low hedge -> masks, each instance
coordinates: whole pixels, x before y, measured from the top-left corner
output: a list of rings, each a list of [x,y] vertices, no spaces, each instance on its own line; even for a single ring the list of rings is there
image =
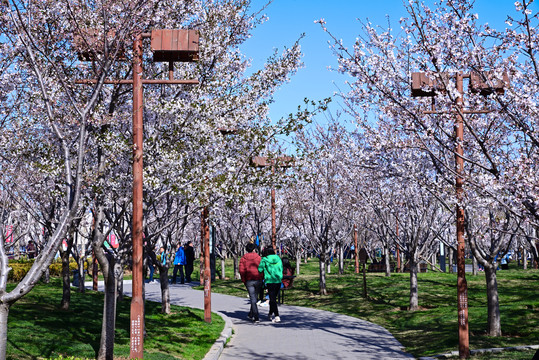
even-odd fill
[[[23,259],[19,260],[13,260],[9,262],[9,266],[13,269],[9,273],[8,277],[8,281],[18,282],[22,280],[34,263],[34,259],[26,260],[28,259]],[[49,271],[51,276],[60,277],[62,274],[62,263],[60,258],[57,258],[49,267]],[[70,258],[69,268],[71,272],[78,269],[78,264],[73,260],[75,259]],[[84,263],[85,270],[87,270],[89,265],[89,261],[87,259]]]

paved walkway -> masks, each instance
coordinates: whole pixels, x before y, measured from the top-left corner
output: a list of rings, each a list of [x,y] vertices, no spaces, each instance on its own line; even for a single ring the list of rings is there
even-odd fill
[[[246,292],[245,298],[212,293],[212,312],[220,312],[231,320],[234,333],[218,359],[326,359],[414,359],[411,355],[404,353],[401,344],[383,327],[356,318],[329,312],[300,307],[284,305],[279,306],[281,323],[271,323],[267,317],[268,307],[259,307],[261,318],[260,324],[253,324],[247,318],[249,303]],[[203,291],[194,290],[190,285],[170,285],[171,304],[203,309]],[[160,284],[156,283],[146,284],[146,300],[161,302]],[[132,286],[127,280],[124,284],[124,292],[130,296]]]

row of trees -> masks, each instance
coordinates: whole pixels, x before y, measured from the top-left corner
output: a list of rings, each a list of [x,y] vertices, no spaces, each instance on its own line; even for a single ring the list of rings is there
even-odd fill
[[[436,238],[452,243],[445,230],[455,221],[452,214],[456,206],[455,177],[456,143],[464,147],[464,170],[465,192],[460,204],[466,211],[466,237],[474,257],[485,267],[488,303],[488,334],[495,336],[501,335],[497,294],[496,271],[498,259],[517,241],[525,241],[537,260],[537,234],[539,194],[537,184],[537,133],[538,75],[536,46],[539,40],[537,29],[538,15],[533,1],[523,0],[515,2],[515,13],[506,17],[506,29],[498,30],[481,23],[470,0],[444,0],[432,7],[413,1],[404,4],[409,16],[400,19],[399,28],[373,26],[370,22],[362,24],[363,30],[352,47],[348,48],[328,31],[324,22],[319,22],[334,41],[332,47],[339,64],[338,71],[350,76],[349,91],[339,93],[345,112],[356,121],[362,141],[355,141],[350,163],[364,170],[359,175],[372,181],[369,191],[363,191],[379,221],[386,227],[388,214],[399,223],[402,233],[397,241],[404,240],[413,265],[424,248]],[[412,72],[425,72],[434,86],[424,86],[423,91],[432,93],[432,98],[413,98],[410,89]],[[470,84],[465,92],[457,87],[455,77],[462,74],[476,74],[485,85],[482,90]],[[464,142],[459,142],[454,125],[457,114],[464,118]],[[511,83],[505,83],[505,92],[495,91],[495,83],[504,82],[504,73],[509,75]],[[411,295],[410,308],[418,306]],[[411,294],[415,282],[411,273]],[[388,226],[386,230],[391,233],[394,226]],[[460,108],[461,96],[465,100]]]
[[[13,230],[22,239],[42,237],[39,254],[28,274],[12,291],[7,291],[9,264],[5,246],[0,246],[0,358],[5,358],[9,307],[33,288],[45,272],[65,238],[69,247],[61,252],[66,265],[73,248],[81,263],[90,250],[96,257],[105,279],[105,298],[99,358],[112,358],[117,290],[124,266],[130,263],[131,250],[130,239],[132,179],[130,162],[133,150],[131,144],[132,90],[130,85],[105,85],[105,79],[132,79],[132,44],[134,33],[161,29],[197,29],[200,34],[199,62],[187,64],[174,63],[175,79],[199,79],[199,85],[160,86],[144,85],[144,184],[145,240],[151,250],[157,244],[172,250],[179,242],[191,216],[210,203],[215,212],[242,197],[242,184],[263,181],[248,166],[248,159],[274,143],[275,136],[292,131],[306,120],[313,108],[307,104],[295,114],[280,121],[271,122],[267,113],[273,94],[301,65],[299,43],[294,44],[269,58],[263,68],[253,71],[239,47],[264,18],[249,0],[141,1],[31,1],[1,1],[0,6],[0,83],[2,98],[0,115],[2,224],[22,224]],[[145,44],[144,78],[168,78],[168,64],[153,63],[149,44]],[[75,45],[80,36],[89,47],[91,62],[81,62]],[[72,246],[82,228],[90,226],[86,247]],[[69,272],[65,266],[63,307],[69,306]],[[120,247],[108,250],[104,242],[113,230]],[[163,281],[164,312],[169,311],[167,283]],[[96,83],[88,85],[75,84],[80,79],[97,79]],[[97,43],[87,38],[88,30],[97,32]],[[234,129],[234,135],[227,135],[221,129]],[[90,213],[90,224],[84,223]],[[166,270],[170,263],[159,266]]]
[[[99,358],[112,358],[115,310],[123,269],[130,264],[131,246],[131,87],[104,84],[105,78],[130,79],[132,74],[129,50],[133,32],[162,28],[197,28],[201,34],[199,62],[174,67],[175,78],[199,78],[200,86],[145,86],[144,172],[144,237],[147,254],[156,259],[155,248],[171,250],[184,241],[199,239],[201,209],[208,205],[220,244],[220,256],[240,257],[244,244],[259,234],[270,234],[269,188],[277,188],[277,231],[280,241],[298,261],[309,250],[320,258],[320,293],[326,294],[325,272],[333,254],[340,254],[351,241],[354,225],[358,226],[362,242],[371,250],[379,246],[387,254],[398,247],[408,258],[410,271],[410,310],[418,309],[418,264],[436,253],[440,242],[454,249],[455,165],[454,106],[459,95],[451,77],[460,72],[492,70],[496,79],[510,73],[512,82],[504,94],[465,94],[465,109],[490,109],[490,113],[465,115],[465,181],[466,237],[474,257],[485,267],[489,305],[489,335],[501,335],[497,297],[496,270],[498,257],[514,247],[529,248],[537,262],[537,91],[539,72],[536,67],[537,15],[530,12],[530,1],[521,0],[503,32],[480,24],[469,0],[445,0],[433,10],[414,1],[405,5],[410,17],[401,19],[399,32],[366,24],[350,50],[329,32],[340,71],[350,76],[349,91],[338,94],[345,111],[327,119],[326,125],[303,128],[314,112],[324,108],[325,103],[308,103],[286,119],[271,122],[267,115],[274,91],[301,67],[299,43],[270,58],[262,69],[248,73],[249,63],[237,48],[264,19],[246,0],[147,1],[49,1],[1,2],[0,83],[2,89],[0,147],[2,223],[17,224],[14,231],[20,239],[42,236],[40,254],[27,276],[10,293],[6,289],[9,264],[5,246],[0,246],[0,356],[6,352],[8,309],[38,282],[66,238],[68,246],[62,254],[66,270],[71,252],[81,263],[93,251],[105,276],[105,301]],[[252,155],[278,156],[283,151],[274,140],[283,133],[294,138],[295,166],[290,169],[258,169],[248,166]],[[73,45],[74,35],[83,35],[86,28],[98,28],[104,44],[93,63],[80,63]],[[439,85],[435,93],[436,114],[424,114],[432,105],[430,100],[411,98],[410,81],[412,71],[426,71]],[[170,262],[158,263],[164,312],[170,311],[167,275]],[[169,69],[151,61],[149,53],[144,65],[145,78],[167,77]],[[64,308],[69,306],[69,270],[64,273]],[[120,247],[108,250],[104,242],[113,230]],[[75,79],[100,79],[95,85],[75,85]],[[80,236],[87,237],[86,247],[76,246]]]

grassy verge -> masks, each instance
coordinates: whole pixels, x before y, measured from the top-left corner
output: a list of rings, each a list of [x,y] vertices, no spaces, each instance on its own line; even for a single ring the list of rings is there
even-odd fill
[[[333,272],[327,276],[327,287],[329,294],[325,296],[319,296],[318,263],[315,259],[301,265],[301,274],[294,280],[294,288],[286,291],[286,304],[322,309],[353,316],[373,322],[385,327],[405,346],[407,351],[417,357],[450,352],[458,349],[456,295],[456,274],[431,272],[418,274],[420,311],[411,312],[407,310],[409,303],[409,274],[393,274],[389,278],[380,273],[367,273],[368,297],[364,300],[362,275],[353,274],[353,267],[347,268],[345,275],[337,275],[335,267],[331,267]],[[498,286],[500,302],[502,337],[490,337],[486,335],[487,315],[485,277],[481,272],[477,277],[467,273],[469,307],[470,348],[474,349],[539,344],[539,297],[537,296],[539,287],[539,270],[516,270],[513,264],[511,270],[498,271]],[[246,296],[244,287],[240,280],[216,280],[212,285],[212,291],[241,296]],[[227,267],[227,277],[234,278],[229,271],[232,267],[231,262]]]
[[[31,292],[12,307],[9,314],[7,359],[18,359],[56,358],[60,355],[87,358],[96,358],[100,339],[103,302],[103,294],[90,291],[83,294],[71,292],[71,308],[67,311],[58,310],[62,295],[61,280],[53,278],[49,285],[39,284]],[[205,323],[203,311],[173,305],[171,315],[160,314],[160,303],[145,302],[147,336],[144,345],[144,358],[157,360],[176,359],[202,359],[223,330],[225,322],[218,316],[213,316],[212,324]],[[129,329],[130,297],[118,303],[114,358],[129,359]]]

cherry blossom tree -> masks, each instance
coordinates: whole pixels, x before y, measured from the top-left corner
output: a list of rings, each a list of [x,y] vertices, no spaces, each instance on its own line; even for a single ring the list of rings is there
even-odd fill
[[[185,79],[198,78],[199,86],[147,86],[145,108],[145,189],[150,196],[165,190],[195,208],[209,205],[216,198],[230,198],[240,192],[248,158],[262,149],[270,139],[280,133],[292,131],[304,113],[271,123],[267,113],[274,91],[301,66],[299,42],[271,57],[263,68],[248,75],[249,62],[237,48],[264,19],[246,0],[212,1],[116,1],[103,2],[52,1],[2,2],[1,83],[3,91],[2,112],[4,127],[1,142],[7,145],[12,138],[19,141],[3,148],[10,155],[3,158],[18,161],[27,169],[26,173],[4,172],[4,188],[12,188],[29,174],[45,182],[55,196],[54,231],[28,275],[13,292],[5,293],[8,265],[3,246],[1,254],[2,317],[0,321],[1,352],[5,353],[7,316],[10,305],[29,291],[50,263],[79,208],[79,199],[92,209],[96,223],[92,238],[101,266],[107,269],[106,283],[116,279],[114,270],[117,259],[109,259],[103,249],[104,223],[108,209],[115,204],[128,204],[130,200],[130,157],[131,89],[121,84],[103,86],[105,78],[130,79],[132,71],[130,59],[133,33],[158,28],[198,28],[201,37],[199,63],[175,65],[174,77]],[[168,73],[162,66],[145,57],[144,77],[158,78]],[[98,358],[109,358],[112,354],[110,337],[103,337]],[[77,57],[76,48],[82,44],[92,62],[81,62]],[[75,85],[75,79],[98,79],[94,85]],[[95,29],[100,40],[95,42],[88,35],[88,28]],[[221,132],[222,128],[234,130],[238,134],[230,138]],[[107,307],[105,311],[111,317],[115,310]],[[110,330],[112,322],[104,321],[104,327]],[[9,169],[9,161],[2,168]]]
[[[496,271],[502,258],[506,255],[512,244],[519,235],[518,230],[521,220],[516,218],[508,211],[493,203],[487,209],[483,209],[479,206],[469,209],[467,226],[466,230],[473,255],[484,268],[487,287],[487,302],[488,306],[487,323],[487,334],[490,336],[501,336],[501,321],[498,296],[498,288],[497,284]],[[470,215],[472,211],[477,212],[474,217]]]
[[[318,126],[311,131],[303,131],[298,134],[296,141],[299,155],[296,163],[297,183],[287,188],[290,198],[288,202],[298,213],[296,226],[300,232],[306,236],[315,252],[319,257],[320,279],[320,295],[327,295],[326,282],[326,270],[332,255],[331,250],[335,248],[339,223],[339,219],[346,218],[348,202],[342,202],[346,197],[346,180],[342,175],[343,168],[340,166],[342,153],[340,144],[346,140],[346,132],[336,123],[332,123],[326,128]]]
[[[74,94],[70,85],[72,72],[68,70],[68,65],[75,58],[65,46],[67,35],[71,28],[67,22],[60,22],[58,14],[68,11],[61,4],[49,1],[25,3],[7,1],[1,3],[1,52],[3,96],[3,121],[2,142],[7,144],[9,139],[18,139],[2,150],[11,150],[2,167],[9,170],[10,163],[18,162],[27,170],[27,174],[35,176],[44,182],[48,178],[52,186],[43,188],[56,193],[59,207],[54,230],[25,278],[10,292],[5,291],[9,268],[4,246],[0,247],[0,357],[5,358],[7,338],[7,322],[9,309],[13,303],[29,292],[41,277],[53,259],[78,209],[84,172],[83,167],[86,151],[88,126],[99,98],[102,82],[97,84],[89,95],[81,98]],[[4,186],[16,190],[16,184],[26,184],[27,175],[11,171]],[[106,61],[97,69],[97,77],[103,79],[110,63]],[[39,150],[24,159],[24,152],[33,148]],[[51,32],[55,34],[54,41],[46,41]],[[19,194],[25,196],[23,188]]]
[[[457,111],[464,119],[464,197],[459,205],[466,207],[478,206],[468,213],[473,216],[480,216],[475,210],[486,208],[493,201],[501,205],[514,216],[537,225],[536,209],[537,205],[536,136],[537,76],[534,45],[537,41],[537,15],[532,12],[532,1],[521,0],[515,3],[516,14],[508,17],[506,29],[496,30],[480,23],[480,15],[474,13],[472,0],[444,0],[431,7],[416,0],[404,4],[409,16],[400,19],[400,29],[394,30],[389,22],[387,27],[378,27],[368,23],[362,23],[363,31],[350,48],[328,32],[332,40],[332,48],[339,62],[338,71],[350,75],[349,91],[340,93],[346,112],[356,120],[361,130],[373,146],[383,149],[411,149],[420,154],[422,159],[430,159],[432,172],[429,178],[413,176],[422,189],[428,191],[449,208],[454,208],[457,202],[456,196],[452,195],[455,176],[455,133],[452,129]],[[421,91],[432,94],[431,98],[412,98],[411,79],[413,72],[424,72],[433,86],[424,86]],[[456,74],[464,74],[471,76],[465,92],[456,87]],[[484,203],[479,205],[470,201],[479,194]],[[455,106],[463,96],[463,107]],[[504,73],[509,74],[510,84],[505,80]],[[502,84],[506,91],[495,90]],[[326,24],[322,19],[321,26],[327,31]]]

